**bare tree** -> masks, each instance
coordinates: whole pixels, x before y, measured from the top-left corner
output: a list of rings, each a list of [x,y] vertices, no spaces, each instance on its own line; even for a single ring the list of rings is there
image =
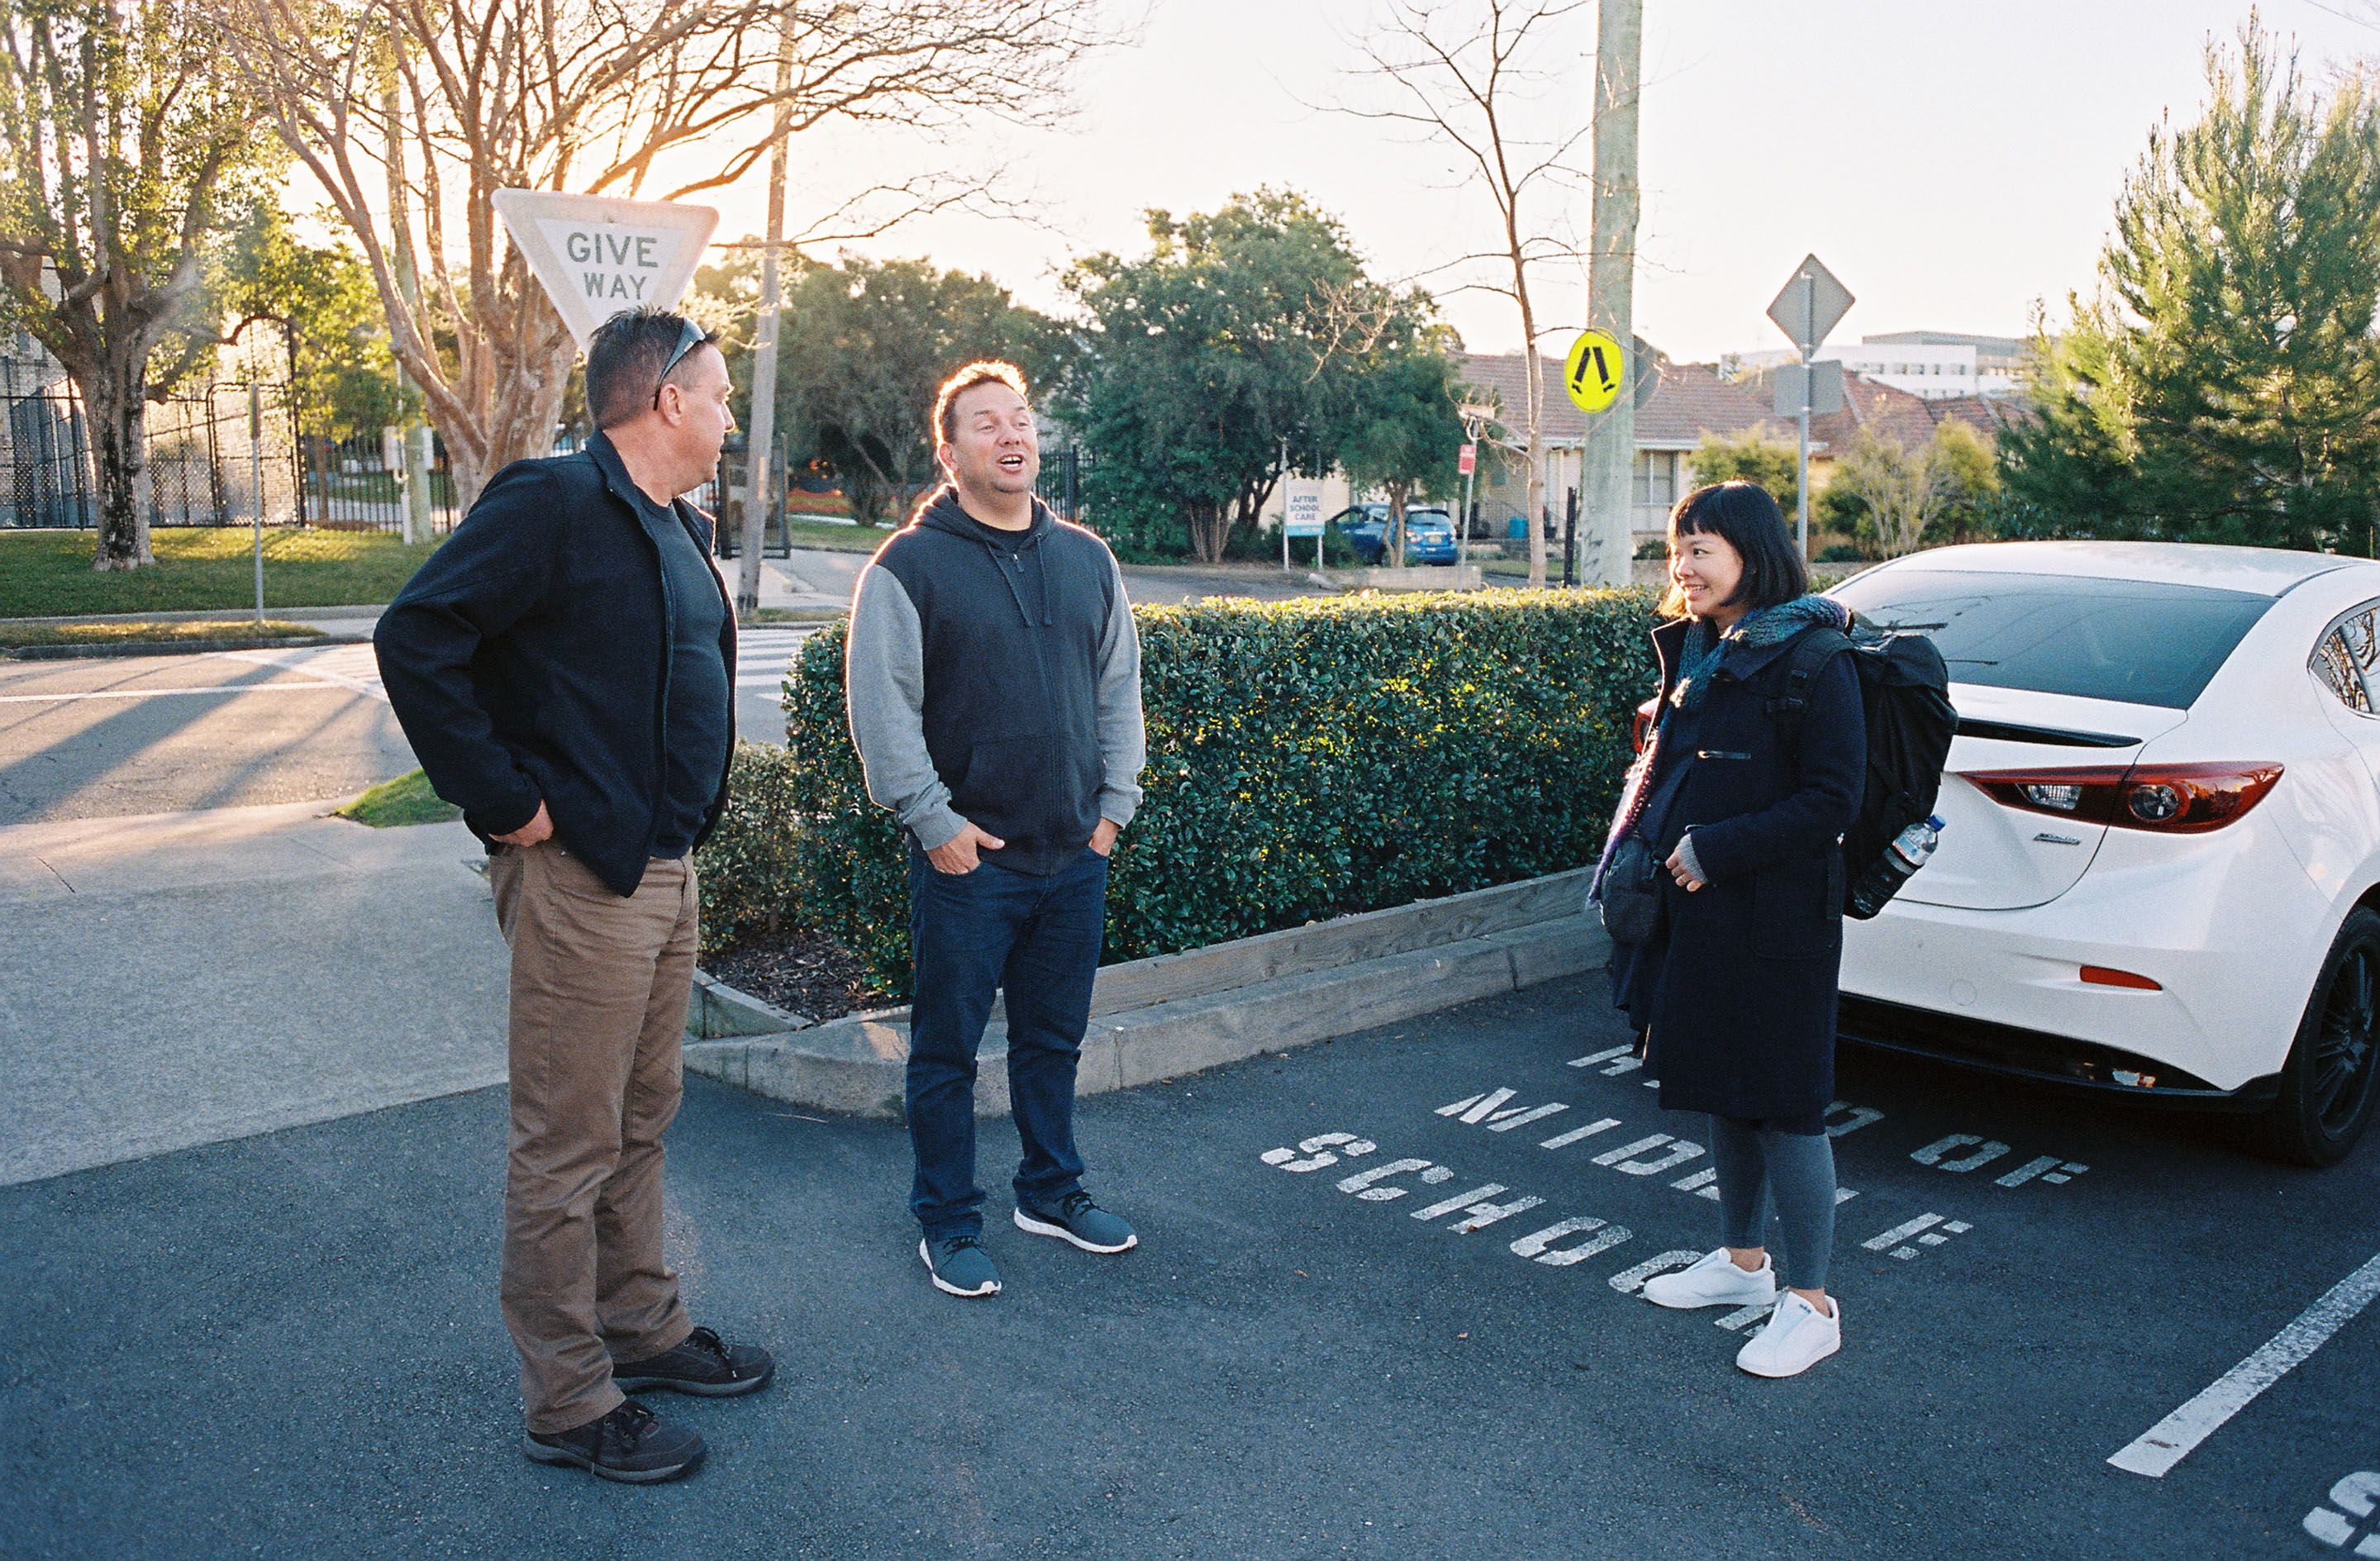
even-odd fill
[[[1522,429],[1526,442],[1529,586],[1543,587],[1547,579],[1545,382],[1537,344],[1545,335],[1532,295],[1532,279],[1548,261],[1577,261],[1582,252],[1536,214],[1539,200],[1553,208],[1560,192],[1591,188],[1591,175],[1571,160],[1594,126],[1590,117],[1546,129],[1535,125],[1541,98],[1559,91],[1565,78],[1538,62],[1556,48],[1564,18],[1591,8],[1592,0],[1392,0],[1381,22],[1355,44],[1367,64],[1358,72],[1385,89],[1377,102],[1338,106],[1352,116],[1401,126],[1453,151],[1469,182],[1484,187],[1496,211],[1498,247],[1461,255],[1440,269],[1492,275],[1459,285],[1512,298],[1521,321],[1526,387]]]
[[[504,187],[674,200],[736,183],[768,151],[776,122],[795,136],[836,122],[944,138],[966,124],[1045,122],[1057,112],[1069,67],[1101,41],[1092,0],[222,0],[226,37],[282,139],[313,173],[368,258],[391,323],[395,349],[446,443],[464,503],[507,461],[544,453],[562,410],[575,348],[564,323],[497,226],[490,197]],[[983,179],[939,169],[859,189],[794,236],[796,245],[867,236],[910,216],[961,201],[993,200]],[[397,131],[378,89],[392,56],[419,242],[420,301],[407,299],[373,200],[386,200],[388,151]],[[793,65],[778,71],[781,39]]]
[[[237,176],[256,167],[249,143],[253,109],[220,70],[216,52],[190,0],[0,0],[0,309],[57,358],[81,394],[90,414],[100,503],[94,569],[130,570],[152,562],[143,496],[146,403],[206,359],[214,344],[213,321],[197,322],[177,362],[163,364],[157,351],[188,319],[201,289],[201,260]]]

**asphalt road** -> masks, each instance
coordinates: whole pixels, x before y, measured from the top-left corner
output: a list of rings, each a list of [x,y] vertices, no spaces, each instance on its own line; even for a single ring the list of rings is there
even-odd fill
[[[1913,1063],[1847,1054],[1840,1090],[1842,1354],[1782,1384],[1737,1373],[1723,1313],[1664,1313],[1622,1291],[1656,1263],[1713,1241],[1714,1207],[1696,1194],[1695,1120],[1666,1118],[1619,1056],[1620,1038],[1592,976],[1082,1106],[1094,1189],[1139,1223],[1143,1251],[1097,1259],[994,1224],[1005,1293],[963,1303],[929,1288],[902,1205],[908,1156],[897,1125],[824,1119],[698,1079],[671,1138],[669,1243],[699,1319],[779,1349],[780,1381],[751,1401],[653,1400],[712,1439],[710,1465],[680,1485],[633,1491],[528,1463],[517,1451],[514,1364],[493,1307],[504,1102],[488,1090],[0,1190],[18,1257],[0,1301],[6,1555],[1054,1556],[1137,1557],[2306,1556],[2346,1555],[2304,1527],[2319,1508],[2351,1546],[2373,1524],[2325,1499],[2347,1475],[2380,1468],[2380,1308],[2358,1313],[2155,1480],[2107,1460],[2277,1337],[2380,1248],[2380,1144],[2318,1175],[2242,1158],[2202,1121],[2125,1113]],[[1014,1140],[996,1122],[983,1135],[993,1186]]]
[[[0,663],[0,826],[217,807],[340,800],[414,768],[416,761],[386,702],[368,645],[334,645],[171,657]],[[739,735],[775,745],[783,744],[781,684],[786,663],[809,628],[772,625],[743,635],[735,696]],[[1170,605],[1220,595],[1271,599],[1317,592],[1302,576],[1243,566],[1127,570],[1127,588],[1135,600]],[[847,602],[868,554],[801,549],[775,565],[793,592]]]
[[[169,657],[0,663],[0,826],[170,811],[342,798],[413,768],[411,754],[383,697],[367,645]]]
[[[1177,605],[1215,597],[1244,597],[1269,601],[1325,593],[1307,579],[1311,560],[1286,573],[1274,564],[1123,566],[1127,594],[1135,604]],[[774,563],[795,590],[805,590],[847,602],[870,554],[823,549],[796,549]]]
[[[341,800],[417,766],[382,689],[370,645],[353,644],[188,656],[0,663],[0,827],[228,806]],[[745,635],[735,692],[739,733],[782,746],[781,682],[785,664],[808,628],[769,626]]]

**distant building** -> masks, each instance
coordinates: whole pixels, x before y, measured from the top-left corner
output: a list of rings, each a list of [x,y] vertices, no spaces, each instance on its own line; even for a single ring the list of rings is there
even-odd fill
[[[1816,361],[1841,361],[1846,371],[1927,400],[2006,396],[2022,391],[2026,363],[2025,344],[2021,339],[1925,331],[1864,336],[1858,345],[1827,345],[1814,355]],[[1778,348],[1734,355],[1721,360],[1721,368],[1735,373],[1764,370],[1798,359],[1791,348]]]

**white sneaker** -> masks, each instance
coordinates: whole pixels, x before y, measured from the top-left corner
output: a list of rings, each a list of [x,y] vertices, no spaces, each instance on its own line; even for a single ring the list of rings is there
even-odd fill
[[[1774,1301],[1778,1292],[1773,1261],[1764,1252],[1761,1268],[1748,1272],[1737,1266],[1725,1248],[1715,1250],[1683,1270],[1659,1276],[1645,1282],[1641,1291],[1645,1300],[1668,1308],[1691,1309],[1721,1304],[1740,1305],[1767,1304]]]
[[[1829,1296],[1835,1315],[1824,1315],[1802,1295],[1789,1290],[1780,1298],[1769,1321],[1739,1352],[1735,1363],[1748,1373],[1768,1378],[1781,1378],[1794,1375],[1841,1349],[1840,1302]]]

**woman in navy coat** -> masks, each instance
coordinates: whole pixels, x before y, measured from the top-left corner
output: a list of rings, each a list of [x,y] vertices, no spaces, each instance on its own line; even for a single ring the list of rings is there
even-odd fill
[[[1797,741],[1788,741],[1776,716],[1793,647],[1808,634],[1838,635],[1849,615],[1830,599],[1807,595],[1807,574],[1774,499],[1754,484],[1729,481],[1687,494],[1670,515],[1669,617],[1653,635],[1660,670],[1660,706],[1648,764],[1623,807],[1640,834],[1667,870],[1659,928],[1642,945],[1614,950],[1615,998],[1642,1035],[1664,1108],[1708,1112],[1724,1244],[1687,1269],[1648,1281],[1642,1293],[1665,1307],[1777,1303],[1767,1325],[1739,1352],[1737,1364],[1762,1376],[1791,1376],[1840,1348],[1840,1310],[1825,1290],[1836,1187],[1822,1113],[1831,1101],[1845,877],[1839,840],[1855,813],[1866,758],[1858,677],[1848,655],[1833,656],[1808,684]],[[1779,1219],[1783,1295],[1766,1245],[1771,1204]]]

